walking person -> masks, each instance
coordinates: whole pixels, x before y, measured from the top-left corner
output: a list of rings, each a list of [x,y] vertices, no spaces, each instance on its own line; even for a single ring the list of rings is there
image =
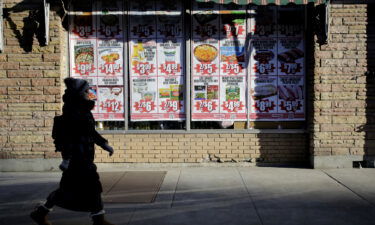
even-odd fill
[[[63,160],[59,167],[63,172],[61,180],[58,189],[50,193],[45,204],[38,207],[30,214],[31,218],[39,225],[52,225],[47,219],[47,215],[55,205],[67,209],[77,211],[90,212],[93,221],[93,225],[113,225],[104,219],[104,213],[103,204],[101,196],[102,187],[94,160],[94,144],[98,145],[112,155],[114,151],[112,147],[108,145],[108,141],[101,136],[95,129],[95,121],[91,112],[95,105],[95,101],[89,98],[89,85],[87,81],[79,79],[67,78],[64,81],[66,88],[63,98],[63,115],[54,117],[54,122],[52,134],[56,150],[61,153]]]

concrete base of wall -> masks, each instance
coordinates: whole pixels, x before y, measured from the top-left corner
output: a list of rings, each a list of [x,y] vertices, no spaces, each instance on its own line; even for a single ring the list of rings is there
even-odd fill
[[[0,172],[31,172],[50,171],[58,171],[59,169],[58,167],[61,162],[61,158],[56,158],[52,159],[0,159]]]
[[[341,155],[339,156],[311,156],[311,164],[314,169],[319,169],[340,168],[353,168],[353,162],[356,161],[362,161],[364,160],[364,156],[356,155]]]

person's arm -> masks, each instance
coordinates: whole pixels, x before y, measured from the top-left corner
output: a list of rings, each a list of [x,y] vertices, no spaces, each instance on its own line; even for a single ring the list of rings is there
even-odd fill
[[[96,144],[106,151],[109,152],[109,156],[112,156],[114,152],[114,149],[109,145],[107,140],[100,135],[95,129],[94,131],[94,140],[95,144]]]

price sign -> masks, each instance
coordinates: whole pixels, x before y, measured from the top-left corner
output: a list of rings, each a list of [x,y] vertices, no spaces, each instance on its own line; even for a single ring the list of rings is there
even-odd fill
[[[210,75],[214,73],[216,73],[217,69],[217,66],[215,64],[205,63],[199,63],[201,64],[197,64],[195,68],[197,74],[198,73],[199,73],[203,75]]]
[[[99,68],[100,72],[105,74],[108,75],[113,75],[117,73],[120,73],[122,68],[121,68],[120,64],[117,64],[113,62],[114,63],[106,63],[99,66]]]
[[[131,31],[135,37],[136,36],[142,38],[147,38],[153,35],[155,31],[153,26],[149,25],[147,25],[139,24],[138,26],[134,26]]]
[[[164,74],[169,75],[176,75],[176,74],[181,72],[181,68],[180,64],[178,64],[174,62],[167,62],[163,64],[159,67],[160,71]]]
[[[292,75],[296,74],[300,72],[301,72],[302,68],[301,64],[299,63],[281,63],[281,68],[280,66],[281,72],[282,72],[289,75],[291,74]]]
[[[253,68],[256,73],[263,74],[267,75],[273,73],[275,71],[275,67],[273,63],[260,63],[258,64],[254,64],[254,68]]]
[[[102,102],[100,106],[102,110],[106,111],[108,113],[112,113],[121,112],[122,110],[123,104],[122,106],[121,102],[114,99],[109,100],[108,98],[106,101]]]
[[[195,109],[201,112],[211,112],[215,110],[216,110],[217,106],[216,102],[208,100],[204,100],[200,101],[196,101],[195,107],[197,108]]]
[[[135,102],[134,107],[136,111],[143,112],[148,112],[146,113],[153,111],[155,109],[155,105],[153,101],[145,100],[140,100],[139,102]]]
[[[242,64],[234,63],[227,63],[229,64],[224,64],[222,65],[222,69],[225,74],[232,75],[237,75],[242,72],[244,68],[243,68]]]
[[[296,112],[297,110],[301,110],[302,106],[302,105],[301,101],[297,100],[295,101],[281,101],[280,106],[281,109],[287,112]]]
[[[222,105],[223,110],[227,111],[228,112],[237,112],[242,110],[244,106],[242,102],[237,100],[227,100],[229,101],[224,101]]]
[[[274,109],[276,105],[275,104],[274,102],[270,101],[267,99],[266,100],[262,100],[256,101],[254,105],[253,106],[257,111],[262,112],[268,112]]]
[[[74,70],[76,74],[83,75],[90,75],[90,73],[93,73],[95,69],[94,65],[91,63],[78,63],[77,65],[76,63]]]
[[[161,105],[161,109],[166,111],[169,112],[176,112],[180,110],[181,110],[182,106],[181,102],[180,101],[172,100],[166,100],[168,101],[163,101]]]
[[[228,24],[224,24],[223,29],[223,33],[227,38],[234,37],[242,36],[244,35],[246,30],[245,29],[243,25],[235,25],[233,26]]]
[[[151,64],[147,62],[138,62],[134,67],[133,65],[133,69],[134,73],[141,75],[148,75],[154,72],[154,69],[155,71],[154,65]]]
[[[217,34],[217,27],[215,25],[209,24],[203,24],[205,25],[197,26],[194,31],[196,35],[202,37],[211,37]]]

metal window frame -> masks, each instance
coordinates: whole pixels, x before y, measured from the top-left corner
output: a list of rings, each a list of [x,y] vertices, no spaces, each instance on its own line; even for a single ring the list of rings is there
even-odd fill
[[[0,0],[0,53],[3,53],[4,51],[4,40],[3,23],[3,0]]]

